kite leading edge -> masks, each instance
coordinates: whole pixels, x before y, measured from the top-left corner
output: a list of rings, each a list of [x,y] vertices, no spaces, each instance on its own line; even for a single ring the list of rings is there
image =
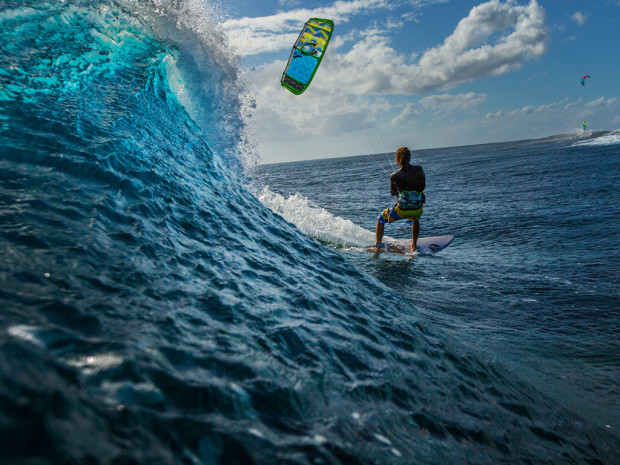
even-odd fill
[[[305,24],[292,50],[287,64],[281,79],[281,85],[294,94],[298,95],[302,93],[306,90],[313,78],[321,62],[332,34],[334,25],[333,21],[328,19],[312,18],[305,23]]]

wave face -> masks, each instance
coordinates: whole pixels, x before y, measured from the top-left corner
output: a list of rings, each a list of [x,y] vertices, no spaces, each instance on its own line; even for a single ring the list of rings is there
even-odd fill
[[[560,409],[557,405],[435,329],[409,301],[398,299],[378,280],[352,268],[344,256],[311,238],[258,201],[243,172],[253,159],[244,128],[245,94],[234,61],[223,43],[216,12],[200,2],[48,1],[4,1],[1,7],[0,133],[3,154],[0,160],[0,452],[3,464],[118,463],[194,464],[549,463],[611,463],[617,459],[617,442]]]

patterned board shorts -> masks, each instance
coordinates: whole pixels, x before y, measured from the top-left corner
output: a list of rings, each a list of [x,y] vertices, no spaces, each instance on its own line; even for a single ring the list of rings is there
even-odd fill
[[[419,220],[423,212],[423,206],[415,210],[403,210],[396,206],[392,206],[382,212],[378,219],[381,224],[389,223],[405,219],[408,223],[412,224]]]

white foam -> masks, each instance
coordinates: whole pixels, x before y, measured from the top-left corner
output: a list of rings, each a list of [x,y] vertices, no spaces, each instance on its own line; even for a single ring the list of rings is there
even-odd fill
[[[34,326],[26,325],[16,325],[8,328],[7,331],[8,334],[14,337],[28,342],[40,347],[44,347],[45,345],[43,341],[39,338],[37,334],[40,328]]]
[[[386,437],[382,435],[378,434],[374,434],[374,437],[380,442],[386,445],[391,446],[392,446],[392,444],[390,440]]]
[[[357,225],[350,220],[336,216],[325,209],[313,204],[310,200],[298,193],[285,197],[280,194],[272,192],[268,187],[264,187],[257,197],[265,206],[281,216],[286,220],[292,223],[305,234],[320,240],[350,246],[363,246],[374,243],[374,232]]]
[[[248,431],[249,433],[259,438],[264,439],[265,439],[265,435],[262,432],[255,428],[252,428],[248,429]]]
[[[620,130],[616,130],[597,137],[589,138],[590,139],[580,141],[575,143],[574,146],[604,146],[609,145],[620,144]]]
[[[94,374],[99,372],[113,369],[121,365],[125,360],[121,357],[112,353],[103,353],[94,355],[82,356],[76,359],[70,360],[66,364],[82,369],[85,374]]]

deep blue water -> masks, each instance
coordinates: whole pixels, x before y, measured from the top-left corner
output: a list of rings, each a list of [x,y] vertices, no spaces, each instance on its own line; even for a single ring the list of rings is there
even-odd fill
[[[482,353],[486,360],[498,361],[515,375],[564,406],[616,434],[620,429],[620,260],[619,256],[620,206],[617,201],[620,183],[620,138],[617,133],[605,132],[528,141],[414,151],[413,160],[425,168],[427,179],[425,212],[421,222],[421,236],[455,234],[454,244],[436,256],[411,259],[389,256],[371,260],[356,247],[374,243],[374,226],[379,212],[390,204],[388,172],[394,168],[393,154],[388,154],[262,166],[257,170],[268,187],[260,194],[264,202],[306,232],[331,247],[345,249],[344,256],[357,269],[375,277],[393,291],[396,298],[410,301],[422,315],[451,336]],[[410,238],[410,226],[397,223],[386,226],[386,234],[396,238]]]
[[[455,234],[456,241],[439,255],[405,260],[371,256],[358,248],[372,240],[375,216],[389,201],[384,170],[367,157],[256,167],[245,125],[247,94],[208,5],[190,2],[72,1],[3,1],[0,5],[0,343],[0,461],[4,464],[208,464],[619,463],[618,406],[618,143],[616,132],[517,143],[414,152],[426,171],[429,185],[421,235]],[[392,224],[387,234],[405,238],[406,228]],[[389,170],[388,158],[374,156]]]

